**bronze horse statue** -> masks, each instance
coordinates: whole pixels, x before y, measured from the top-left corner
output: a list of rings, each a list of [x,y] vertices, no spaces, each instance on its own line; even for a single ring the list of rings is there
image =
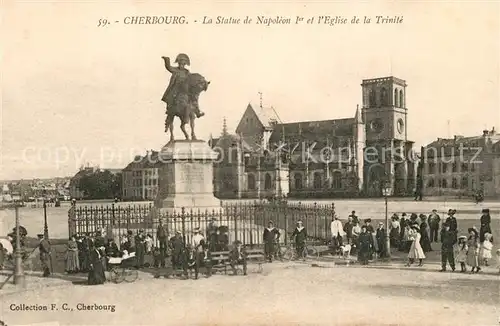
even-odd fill
[[[180,127],[186,139],[189,140],[190,138],[185,128],[186,124],[189,123],[191,130],[191,140],[196,140],[195,129],[196,110],[198,109],[198,99],[201,92],[206,91],[210,82],[206,80],[203,76],[197,73],[190,73],[186,79],[182,83],[176,93],[172,107],[167,106],[167,114],[165,122],[165,132],[170,132],[170,140],[174,141],[173,127],[173,123],[176,116],[181,120],[181,125]]]

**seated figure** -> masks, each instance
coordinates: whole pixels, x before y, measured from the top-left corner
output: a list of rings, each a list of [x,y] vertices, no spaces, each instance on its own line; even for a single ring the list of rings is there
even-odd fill
[[[235,276],[237,272],[236,267],[238,265],[242,265],[243,267],[243,271],[244,275],[247,275],[247,268],[246,253],[244,248],[243,247],[241,242],[237,240],[237,241],[234,242],[233,247],[230,252],[229,255],[230,265],[232,269]]]

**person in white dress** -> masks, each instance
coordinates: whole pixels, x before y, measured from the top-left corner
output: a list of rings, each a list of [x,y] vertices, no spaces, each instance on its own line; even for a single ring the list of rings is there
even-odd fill
[[[461,236],[458,238],[458,242],[455,246],[455,258],[458,263],[460,263],[461,269],[461,273],[465,273],[466,271],[467,251],[468,251],[467,240],[467,236]]]
[[[481,253],[480,258],[481,256],[481,261],[484,265],[485,266],[489,266],[489,262],[492,258],[492,253],[493,245],[491,241],[492,234],[488,233],[484,233],[484,240],[482,244],[481,245]]]
[[[423,261],[426,257],[422,248],[420,244],[420,240],[421,236],[419,232],[419,227],[417,226],[412,226],[411,231],[412,229],[411,235],[412,233],[412,242],[408,256],[408,262],[406,266],[411,266],[418,258],[419,263],[418,267],[423,265]]]

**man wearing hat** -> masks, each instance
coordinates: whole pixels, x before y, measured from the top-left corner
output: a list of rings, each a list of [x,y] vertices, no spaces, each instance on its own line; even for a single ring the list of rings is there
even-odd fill
[[[307,231],[305,227],[303,227],[303,224],[301,220],[300,220],[296,222],[296,227],[291,236],[292,239],[295,239],[295,243],[297,255],[298,257],[302,257],[302,254],[304,250],[307,236]]]
[[[457,220],[455,216],[456,210],[452,209],[449,209],[448,213],[448,217],[446,218],[445,223],[449,225],[450,232],[451,231],[456,233],[458,228],[458,224]]]
[[[164,223],[164,219],[162,217],[159,221],[159,224],[157,228],[157,233],[156,233],[159,244],[159,248],[160,256],[159,258],[161,267],[165,267],[165,259],[167,255],[168,238],[168,231],[167,227]]]
[[[242,265],[243,267],[243,274],[247,276],[247,268],[246,253],[242,245],[241,241],[237,240],[233,243],[233,247],[231,250],[229,254],[230,261],[230,265],[235,276],[237,272],[236,267],[238,265]]]
[[[39,244],[39,250],[41,265],[43,272],[43,277],[47,277],[50,276],[50,268],[49,268],[51,253],[51,247],[49,241],[45,238],[43,234],[38,234],[37,236],[40,241]]]
[[[215,217],[212,217],[207,227],[207,238],[209,246],[210,251],[215,252],[213,251],[217,251],[218,237],[218,228]]]
[[[280,235],[280,233],[278,229],[274,227],[274,225],[273,221],[269,221],[268,223],[268,227],[264,229],[263,236],[263,238],[265,246],[265,255],[269,262],[272,262],[273,256],[275,256],[276,252],[276,246],[279,241]]]
[[[206,255],[207,247],[206,241],[204,236],[201,233],[201,231],[199,227],[198,227],[193,230],[194,234],[192,238],[191,244],[196,255],[197,259],[198,266],[201,266],[203,262]]]
[[[182,264],[183,263],[182,258],[185,249],[185,245],[184,240],[182,236],[182,232],[178,230],[177,229],[175,236],[172,237],[169,242],[170,247],[172,251],[171,261],[172,263],[172,268],[176,269],[179,268],[183,267]]]
[[[485,234],[488,233],[492,234],[490,223],[491,225],[491,221],[490,210],[486,208],[482,210],[482,215],[480,219],[480,225],[481,223],[479,236],[480,238],[480,242],[483,243],[485,239]]]
[[[345,234],[343,227],[342,222],[339,220],[337,215],[334,215],[330,225],[331,233],[332,248],[334,252],[338,251],[342,245],[342,241]]]
[[[452,231],[450,226],[446,221],[443,225],[443,228],[441,232],[441,240],[442,244],[441,249],[442,267],[441,272],[447,271],[446,270],[448,262],[453,272],[455,270],[455,263],[454,250],[454,246],[457,241],[457,237],[456,232]]]
[[[436,209],[433,209],[431,214],[429,216],[428,221],[429,219],[430,237],[430,242],[436,242],[438,241],[438,237],[440,222],[440,217],[438,214]]]

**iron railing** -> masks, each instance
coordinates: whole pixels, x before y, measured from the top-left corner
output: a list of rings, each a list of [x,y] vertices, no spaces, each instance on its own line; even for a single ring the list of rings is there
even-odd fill
[[[288,243],[290,235],[293,231],[298,220],[302,220],[308,234],[309,238],[319,240],[327,239],[329,232],[329,224],[335,213],[334,204],[327,205],[314,203],[310,204],[280,202],[276,203],[260,202],[252,203],[236,203],[224,204],[218,209],[211,210],[183,209],[170,213],[163,212],[151,205],[132,205],[126,206],[112,204],[108,206],[88,206],[76,207],[70,211],[68,222],[69,235],[91,233],[101,231],[118,241],[122,240],[130,229],[135,235],[141,228],[145,234],[150,234],[156,244],[156,231],[161,219],[170,236],[174,235],[177,231],[181,231],[187,241],[190,241],[195,228],[199,228],[205,235],[210,223],[214,223],[218,226],[226,226],[230,242],[238,240],[245,244],[251,246],[263,244],[263,231],[271,220],[281,233],[280,242]]]

